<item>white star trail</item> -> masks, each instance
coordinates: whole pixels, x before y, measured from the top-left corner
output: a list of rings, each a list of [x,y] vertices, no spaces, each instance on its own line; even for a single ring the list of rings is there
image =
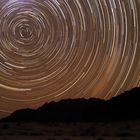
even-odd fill
[[[0,111],[5,112],[11,112],[17,109],[27,107],[36,107],[46,102],[55,101],[68,98],[88,98],[93,97],[105,99],[108,99],[119,94],[124,91],[140,85],[140,12],[139,10],[140,4],[139,0],[1,0],[0,3]]]

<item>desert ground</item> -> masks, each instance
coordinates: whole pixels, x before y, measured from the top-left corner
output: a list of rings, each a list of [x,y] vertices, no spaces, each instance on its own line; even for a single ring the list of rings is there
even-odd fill
[[[140,140],[140,121],[127,121],[125,122],[102,123],[20,123],[0,123],[0,140]]]

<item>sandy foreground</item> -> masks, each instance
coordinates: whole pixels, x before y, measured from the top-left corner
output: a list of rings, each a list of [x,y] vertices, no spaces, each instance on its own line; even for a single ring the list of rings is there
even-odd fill
[[[126,122],[104,123],[43,123],[0,123],[0,140],[140,140],[140,121],[128,121]]]

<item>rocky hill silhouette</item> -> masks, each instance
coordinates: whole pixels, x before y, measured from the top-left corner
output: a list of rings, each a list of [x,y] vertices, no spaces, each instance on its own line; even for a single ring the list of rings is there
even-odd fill
[[[110,121],[114,121],[133,120],[140,119],[140,88],[133,88],[133,89],[122,94],[107,101],[102,100],[93,98],[89,99],[72,99],[62,100],[58,102],[54,102],[46,103],[42,106],[35,110],[31,109],[24,109],[18,110],[13,113],[8,117],[2,119],[1,121],[12,122],[85,122]]]

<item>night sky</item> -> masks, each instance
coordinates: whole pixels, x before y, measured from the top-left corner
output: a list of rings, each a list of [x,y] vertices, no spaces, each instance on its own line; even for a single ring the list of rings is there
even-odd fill
[[[93,97],[107,99],[117,95],[126,90],[140,86],[140,5],[140,0],[0,0],[0,116],[4,113],[9,113],[20,108],[26,108],[28,107],[35,108],[41,105],[45,102],[56,101],[68,98],[88,98]]]

